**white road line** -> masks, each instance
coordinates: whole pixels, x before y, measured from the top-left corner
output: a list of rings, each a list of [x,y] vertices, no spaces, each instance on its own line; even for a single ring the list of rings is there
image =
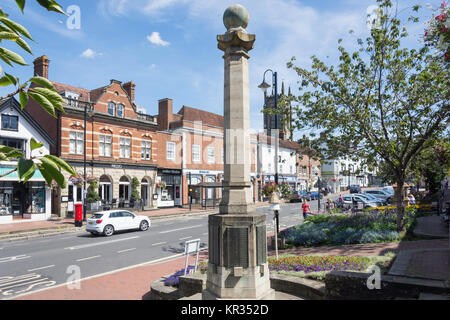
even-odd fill
[[[93,259],[100,257],[102,256],[98,255],[97,256],[93,256],[85,258],[78,259],[75,261],[79,262],[88,260]]]
[[[201,235],[208,235],[208,232],[204,233]]]
[[[166,257],[165,257],[150,261],[122,268],[107,272],[87,277],[79,280],[79,282],[100,277],[103,276],[108,275],[127,270],[143,266],[146,266],[156,264],[160,262],[164,262],[167,260],[171,260],[180,257],[184,256],[184,253],[181,253]],[[35,291],[22,294],[18,295],[8,298],[4,299],[5,300],[16,299],[23,296],[40,292],[47,290],[65,286],[72,282],[66,282],[61,284],[52,286],[47,288],[35,290]],[[208,247],[200,248],[200,252],[208,249]]]
[[[31,272],[44,269],[50,268],[56,266],[54,265],[48,265],[50,266],[46,266],[32,269],[27,270],[27,272]]]
[[[16,256],[0,258],[0,263],[13,261],[20,260],[28,258],[30,258],[30,256],[22,255],[18,255],[20,256]]]
[[[178,240],[183,240],[188,239],[193,237],[191,236],[187,237],[181,238]]]
[[[173,232],[183,230],[194,228],[201,227],[204,225],[195,225],[193,226],[183,228],[175,229],[164,231],[158,232],[161,234]]]
[[[117,251],[117,253],[121,253],[131,251],[136,250],[136,248],[132,248],[128,249]]]
[[[161,242],[159,243],[155,243],[151,245],[153,246],[157,246],[158,245],[165,244],[168,242]]]
[[[70,247],[63,248],[66,249],[73,250],[85,248],[95,246],[107,244],[123,241],[139,238],[139,236],[133,236],[135,237],[131,237],[119,239],[106,241],[95,243]]]

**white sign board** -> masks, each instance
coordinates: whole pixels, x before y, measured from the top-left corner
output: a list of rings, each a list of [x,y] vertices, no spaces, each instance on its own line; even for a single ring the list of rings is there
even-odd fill
[[[197,271],[198,257],[200,249],[200,239],[193,239],[195,240],[190,240],[185,242],[185,250],[184,255],[186,255],[186,259],[184,272],[185,276],[187,274],[188,260],[189,254],[196,254],[196,259],[194,268],[194,272],[196,272]]]

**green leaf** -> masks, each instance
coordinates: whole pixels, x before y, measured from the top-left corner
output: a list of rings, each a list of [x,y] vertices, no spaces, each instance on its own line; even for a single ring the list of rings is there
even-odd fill
[[[43,87],[50,89],[54,91],[56,91],[56,90],[52,83],[47,79],[43,77],[37,76],[35,76],[28,80]]]
[[[39,88],[33,88],[31,89],[37,92],[49,100],[55,108],[63,112],[65,112],[63,107],[62,104],[64,101],[62,97],[56,92],[52,90],[45,88],[37,87]]]
[[[53,105],[52,105],[48,99],[38,93],[29,91],[28,94],[29,98],[30,97],[43,107],[45,111],[46,111],[51,115],[56,118],[55,110]]]
[[[29,99],[28,100],[28,96],[26,92],[22,91],[19,92],[19,96],[21,107],[22,111],[23,110],[27,104]]]
[[[17,78],[7,73],[5,73],[5,77],[7,77],[12,84],[16,85],[17,83]]]
[[[52,0],[37,0],[37,1],[41,6],[45,8],[49,11],[52,11],[60,13],[67,15],[63,10],[61,6],[56,1]]]
[[[45,157],[44,157],[40,159],[42,164],[38,167],[40,168],[44,168],[44,171],[48,173],[57,183],[61,188],[65,188],[66,187],[66,183],[65,179],[63,175],[59,170],[55,163],[47,158]]]
[[[39,143],[33,138],[31,138],[30,141],[30,147],[31,151],[32,151],[39,148],[43,146],[43,143]]]
[[[9,78],[5,76],[4,76],[0,78],[0,86],[6,86],[11,85],[13,84]]]
[[[15,40],[19,39],[21,37],[15,33],[12,32],[2,31],[0,33],[0,39]]]
[[[48,185],[51,185],[53,178],[50,173],[45,170],[45,169],[46,168],[41,165],[37,165],[38,168],[40,172],[46,181]]]
[[[68,173],[74,176],[78,175],[77,174],[74,168],[71,166],[65,161],[55,156],[51,155],[47,155],[43,158],[46,158],[53,162],[59,167],[66,171]]]
[[[6,62],[10,65],[12,64],[10,62],[14,62],[20,65],[24,65],[24,66],[28,65],[22,57],[14,52],[4,48],[0,47],[0,58]],[[6,60],[10,61],[8,63]]]
[[[16,0],[17,5],[18,5],[22,12],[23,13],[24,13],[25,1],[26,0]]]
[[[26,41],[21,38],[18,38],[16,41],[17,44],[23,49],[29,53],[32,54],[32,51],[30,47]]]
[[[2,22],[8,27],[14,31],[19,34],[19,33],[28,38],[31,40],[33,40],[30,34],[26,28],[19,24],[9,19],[4,17],[0,17],[0,21]]]
[[[36,167],[35,166],[34,162],[31,160],[26,160],[25,158],[21,157],[18,162],[18,174],[21,181],[26,182],[34,175]]]

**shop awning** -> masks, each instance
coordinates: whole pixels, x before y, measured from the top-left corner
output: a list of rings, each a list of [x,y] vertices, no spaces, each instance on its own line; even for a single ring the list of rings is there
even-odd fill
[[[14,170],[14,172],[0,178],[0,181],[13,181],[18,182],[19,180],[18,172]],[[41,173],[37,168],[33,176],[29,181],[34,182],[45,182],[45,180]],[[8,166],[0,166],[0,176],[1,176],[9,172],[16,167]]]

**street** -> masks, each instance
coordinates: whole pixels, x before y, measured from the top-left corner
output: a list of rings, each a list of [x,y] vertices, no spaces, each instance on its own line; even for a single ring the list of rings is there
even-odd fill
[[[181,256],[184,251],[184,244],[186,240],[201,239],[201,248],[205,249],[208,245],[208,215],[203,215],[160,219],[154,220],[150,229],[145,232],[138,231],[117,233],[110,237],[94,236],[87,232],[54,236],[47,238],[13,242],[0,242],[0,299],[9,299],[40,290],[66,284],[73,285],[73,281],[100,275],[128,267],[154,262]],[[280,229],[295,225],[303,221],[300,202],[290,204],[281,204],[280,221]],[[273,214],[268,207],[257,208],[257,212],[267,214],[267,233],[273,232]],[[317,201],[311,201],[311,210],[317,210]],[[168,270],[169,273],[176,270]]]

